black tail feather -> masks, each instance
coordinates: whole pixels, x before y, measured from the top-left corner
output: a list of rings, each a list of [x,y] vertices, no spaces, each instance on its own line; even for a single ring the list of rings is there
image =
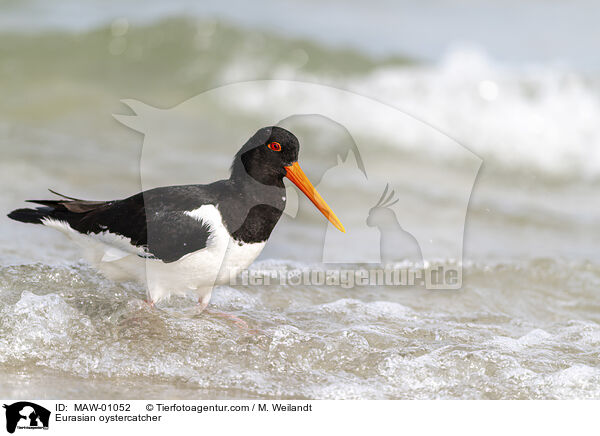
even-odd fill
[[[73,197],[68,196],[63,194],[61,194],[53,190],[48,188],[48,191],[58,196],[68,200],[79,201],[86,201],[84,200]]]
[[[63,201],[64,203],[64,200],[25,200],[25,202],[31,203],[40,204],[54,208],[59,207]]]
[[[48,207],[42,207],[44,208],[31,209],[25,208],[21,209],[17,209],[9,213],[8,217],[14,220],[26,223],[41,224],[43,219],[49,217],[53,210],[52,208]]]
[[[8,217],[14,220],[26,223],[43,224],[43,220],[48,218],[67,222],[71,225],[80,221],[85,218],[88,213],[95,211],[111,202],[97,201],[90,201],[82,200],[67,196],[51,190],[49,191],[63,198],[58,200],[26,200],[26,202],[43,205],[41,207],[17,209],[8,214]]]

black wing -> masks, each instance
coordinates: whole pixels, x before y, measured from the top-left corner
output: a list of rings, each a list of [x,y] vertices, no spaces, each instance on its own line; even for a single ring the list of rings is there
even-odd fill
[[[54,200],[29,200],[44,206],[34,209],[19,209],[10,213],[9,217],[22,222],[41,223],[47,218],[65,221],[74,229],[83,234],[98,234],[107,232],[128,238],[133,246],[143,248],[149,257],[156,258],[166,262],[173,262],[185,255],[206,247],[210,236],[210,229],[207,224],[189,216],[185,213],[202,205],[215,203],[200,186],[191,185],[159,188],[140,193],[125,199],[105,202],[101,201],[88,201],[76,199]]]

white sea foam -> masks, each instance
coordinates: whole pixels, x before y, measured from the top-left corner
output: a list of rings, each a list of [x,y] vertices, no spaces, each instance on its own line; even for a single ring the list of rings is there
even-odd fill
[[[187,314],[182,308],[195,302],[186,300],[161,309],[151,309],[140,300],[144,291],[125,288],[98,277],[86,267],[47,267],[40,265],[0,268],[2,283],[13,283],[0,292],[0,371],[10,372],[17,366],[28,373],[61,378],[71,387],[70,377],[85,377],[91,382],[77,383],[79,395],[93,396],[99,382],[110,396],[176,395],[181,397],[248,396],[332,398],[600,398],[597,352],[600,341],[600,319],[590,320],[589,311],[596,301],[595,290],[568,291],[581,279],[563,275],[561,266],[534,261],[523,268],[513,265],[479,271],[472,265],[470,282],[464,291],[432,293],[423,290],[364,288],[354,290],[330,289],[326,290],[289,286],[274,290],[250,286],[216,288],[212,309],[234,313],[260,332],[249,334],[225,319],[209,314]],[[573,271],[588,271],[587,280],[598,281],[598,272],[585,265],[572,265]],[[53,386],[43,383],[31,388],[44,395],[58,395]],[[517,274],[521,288],[507,291],[501,283]],[[578,307],[563,307],[559,303],[569,295],[579,301]],[[539,274],[547,277],[546,291],[535,289]],[[546,312],[527,302],[545,300]],[[0,388],[0,394],[13,392],[10,384]],[[47,290],[54,287],[62,289],[59,293]],[[72,280],[78,274],[84,281]],[[25,386],[20,392],[29,393]]]
[[[496,63],[480,51],[468,49],[450,51],[441,62],[431,67],[397,68],[379,69],[367,77],[349,82],[349,86],[358,92],[379,98],[396,106],[442,130],[481,156],[486,163],[497,164],[510,168],[536,169],[543,172],[583,176],[598,176],[600,172],[600,132],[597,127],[597,121],[600,117],[600,82],[598,77],[588,77],[570,69],[546,66],[506,66]],[[412,146],[423,147],[428,145],[413,142]]]

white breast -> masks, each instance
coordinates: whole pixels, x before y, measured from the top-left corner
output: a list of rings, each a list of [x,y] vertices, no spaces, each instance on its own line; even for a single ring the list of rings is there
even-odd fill
[[[147,278],[148,290],[153,301],[157,301],[168,296],[193,290],[198,292],[199,296],[207,301],[214,285],[221,285],[230,283],[230,278],[249,266],[256,258],[264,247],[265,243],[241,244],[231,238],[223,222],[217,207],[210,205],[205,205],[192,211],[186,212],[187,215],[205,223],[210,227],[211,235],[205,248],[184,256],[176,262],[165,264],[164,262],[150,259],[146,261]]]
[[[220,272],[216,284],[228,284],[231,278],[241,272],[241,270],[248,268],[261,252],[267,242],[251,243],[241,243],[231,238],[222,263]]]

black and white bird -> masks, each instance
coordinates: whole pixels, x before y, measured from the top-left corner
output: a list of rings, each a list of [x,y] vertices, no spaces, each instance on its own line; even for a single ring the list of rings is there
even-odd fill
[[[121,200],[107,201],[87,201],[61,195],[59,200],[27,200],[42,207],[13,210],[8,216],[17,221],[40,224],[60,230],[84,249],[84,258],[112,280],[135,280],[146,284],[149,302],[153,304],[171,295],[192,292],[198,293],[200,309],[207,307],[214,285],[227,284],[230,278],[249,266],[260,253],[285,208],[286,200],[283,177],[290,179],[339,230],[345,231],[341,223],[305,175],[298,164],[299,142],[292,133],[280,127],[273,126],[260,129],[247,141],[235,156],[229,178],[205,185],[185,185],[162,187],[151,189]]]

